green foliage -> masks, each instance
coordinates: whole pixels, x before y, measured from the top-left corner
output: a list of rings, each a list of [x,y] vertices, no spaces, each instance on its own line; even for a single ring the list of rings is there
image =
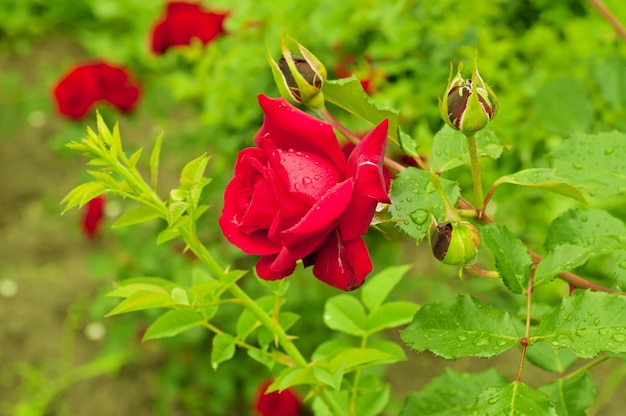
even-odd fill
[[[556,409],[547,396],[541,392],[536,390],[521,382],[514,382],[501,387],[493,387],[484,391],[478,396],[474,405],[468,414],[475,416],[490,414],[526,415],[533,414],[539,414],[553,416],[557,415]]]
[[[501,310],[486,304],[468,295],[462,295],[453,300],[439,303],[432,303],[424,306],[418,311],[410,325],[401,332],[404,342],[413,349],[417,351],[431,350],[434,354],[447,359],[455,359],[465,356],[476,356],[486,358],[499,354],[518,344],[520,337],[519,327],[509,314]]]
[[[459,416],[468,414],[479,394],[488,388],[505,385],[507,379],[492,368],[481,373],[472,374],[468,373],[459,373],[446,367],[442,374],[432,379],[422,390],[410,393],[407,397],[402,411],[401,416],[420,415],[428,416],[441,415]]]
[[[443,172],[469,163],[468,145],[466,137],[459,131],[454,129],[448,125],[444,125],[435,135],[433,139],[432,154],[432,167],[438,172]],[[498,159],[501,155],[504,148],[493,131],[487,130],[482,130],[476,134],[477,148],[479,157],[486,156],[492,159]]]
[[[602,351],[621,352],[626,352],[626,298],[616,294],[598,293],[586,291],[580,291],[569,297],[564,299],[561,305],[548,315],[544,316],[533,335],[529,338],[529,342],[545,341],[555,348],[568,348],[579,357],[590,358],[595,356]]]
[[[444,203],[431,182],[430,173],[412,168],[408,168],[403,170],[393,182],[390,194],[392,204],[389,210],[398,227],[419,242],[426,236],[433,217],[437,223],[444,220],[446,212]],[[453,181],[441,179],[442,189],[453,205],[458,201],[460,194],[459,186]]]

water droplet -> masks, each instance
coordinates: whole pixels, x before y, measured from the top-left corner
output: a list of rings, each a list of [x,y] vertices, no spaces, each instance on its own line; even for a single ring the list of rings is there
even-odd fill
[[[607,155],[611,155],[614,151],[615,150],[613,146],[607,146],[609,147],[605,148],[604,153]]]
[[[568,316],[567,314],[564,318],[565,320],[570,321],[571,321],[573,317],[570,313]]]
[[[573,162],[572,166],[573,166],[574,169],[581,170],[583,167],[582,163],[577,162]]]
[[[460,335],[457,337],[459,341],[464,341],[468,338],[467,337],[463,335]]]
[[[598,333],[600,334],[598,335],[606,335],[608,332],[608,328],[603,328],[599,329]]]
[[[411,201],[412,203],[412,198],[409,196],[406,197],[406,202],[410,203]]]
[[[497,343],[497,345],[502,346],[506,345],[507,342],[504,340],[498,340]]]
[[[626,269],[626,261],[622,261],[624,262],[620,262],[618,266],[623,269]]]
[[[417,224],[423,224],[427,221],[428,217],[428,215],[427,211],[423,210],[418,210],[410,214],[410,218]]]
[[[600,319],[599,318],[595,318],[593,322],[595,326],[599,325],[600,321]]]
[[[474,345],[479,346],[484,346],[489,344],[489,339],[485,338],[478,338],[473,341],[473,343]]]
[[[586,222],[588,221],[588,217],[586,216],[582,216],[581,219],[582,222]]]
[[[294,184],[294,187],[297,192],[301,187],[302,186],[298,183]]]
[[[611,336],[611,339],[617,342],[622,342],[626,341],[626,335],[620,333],[616,333]]]
[[[303,177],[302,180],[303,185],[310,185],[312,183],[312,179],[309,177]]]

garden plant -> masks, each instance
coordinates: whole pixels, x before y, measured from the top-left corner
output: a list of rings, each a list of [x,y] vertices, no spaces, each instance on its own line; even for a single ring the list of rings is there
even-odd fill
[[[152,25],[148,57],[133,58],[138,41],[105,55],[78,63],[61,75],[52,88],[57,112],[87,133],[61,143],[88,164],[82,181],[62,199],[64,216],[79,208],[85,238],[96,241],[106,232],[118,239],[129,265],[119,266],[120,257],[105,257],[109,274],[116,274],[94,303],[99,318],[133,329],[116,335],[115,349],[137,336],[142,342],[110,364],[111,369],[133,361],[142,350],[161,344],[170,355],[191,356],[181,371],[164,372],[164,378],[195,377],[200,393],[161,393],[161,400],[183,401],[189,414],[326,415],[584,415],[606,402],[623,400],[623,393],[602,381],[613,367],[617,384],[626,378],[626,211],[624,207],[626,184],[626,35],[617,17],[600,2],[478,2],[471,26],[446,35],[463,16],[443,13],[455,2],[406,2],[372,6],[373,18],[359,5],[350,29],[317,3],[283,6],[264,4],[252,15],[253,1],[234,4],[171,3],[163,5]],[[150,111],[154,119],[168,119],[170,108],[184,104],[190,113],[160,129],[141,129],[142,138],[128,137],[124,120],[150,101],[158,103]],[[422,356],[446,360],[443,370],[398,392],[390,374]],[[268,22],[277,10],[326,29],[315,31]],[[470,356],[483,365],[479,371],[463,371],[453,364]],[[568,52],[544,48],[547,37]],[[207,141],[183,143],[186,137],[203,135]],[[22,414],[35,414],[34,407],[22,402]],[[340,16],[350,15],[349,8],[335,7]],[[143,26],[120,19],[135,31]],[[42,412],[57,391],[41,402]],[[603,34],[581,38],[580,31]],[[419,376],[412,369],[403,380]]]

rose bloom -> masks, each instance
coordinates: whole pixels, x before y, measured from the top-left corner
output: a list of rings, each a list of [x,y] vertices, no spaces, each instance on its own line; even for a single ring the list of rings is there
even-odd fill
[[[103,194],[92,199],[86,203],[83,209],[83,214],[81,220],[81,227],[83,232],[87,238],[92,239],[97,236],[101,228],[102,222],[104,218],[104,209],[106,200]]]
[[[388,124],[385,120],[364,137],[347,158],[343,154],[331,125],[321,121],[294,107],[281,98],[273,99],[260,95],[259,102],[264,114],[264,123],[253,139],[256,147],[243,149],[238,155],[233,178],[225,189],[223,210],[218,222],[227,239],[246,253],[261,256],[256,266],[257,274],[265,280],[281,279],[293,273],[297,261],[302,259],[305,266],[314,265],[313,274],[320,280],[341,290],[352,290],[359,287],[372,269],[372,263],[362,235],[366,233],[378,202],[389,202],[382,170]]]
[[[197,38],[204,44],[208,43],[224,32],[223,23],[229,13],[218,13],[209,11],[202,9],[200,4],[174,1],[167,4],[165,16],[155,25],[152,35],[152,51],[157,54],[162,54],[168,49],[173,46],[177,46],[190,45],[192,38]]]
[[[264,393],[272,382],[269,380],[261,384],[258,389],[254,403],[254,408],[258,416],[299,416],[301,407],[300,400],[293,390],[289,388],[281,392],[276,391],[266,394]]]
[[[131,112],[139,100],[140,92],[139,87],[124,68],[98,61],[80,65],[73,68],[61,79],[53,89],[53,93],[59,113],[70,118],[80,119],[89,114],[95,104],[102,101],[106,101],[123,112]]]

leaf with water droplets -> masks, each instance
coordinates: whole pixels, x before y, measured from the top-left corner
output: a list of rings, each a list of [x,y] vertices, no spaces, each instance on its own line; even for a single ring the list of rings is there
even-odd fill
[[[579,134],[567,139],[562,146],[553,151],[550,155],[553,167],[557,168],[559,175],[590,195],[604,197],[622,195],[626,192],[626,147],[626,134],[616,131],[594,135]]]
[[[567,349],[559,349],[553,348],[548,342],[538,342],[527,348],[526,357],[531,363],[547,371],[563,373],[579,359],[574,353]]]
[[[392,203],[390,210],[392,217],[396,222],[397,226],[412,237],[418,242],[426,237],[431,221],[431,216],[434,216],[437,222],[443,221],[445,216],[445,207],[441,198],[430,183],[430,173],[414,168],[407,168],[398,174],[396,179],[392,181],[390,196]],[[460,195],[460,189],[456,182],[441,178],[440,182],[445,193],[452,205],[456,206]]]
[[[538,389],[549,396],[559,415],[585,415],[587,409],[595,404],[597,389],[596,384],[587,371],[573,375],[573,377],[561,377],[556,381]]]
[[[407,326],[401,333],[403,341],[410,347],[417,351],[431,350],[434,354],[447,359],[455,359],[465,356],[476,356],[486,358],[499,354],[518,344],[522,331],[519,324],[506,312],[486,304],[469,295],[461,295],[455,299],[444,302],[425,305],[415,315],[412,323]]]
[[[506,384],[507,380],[493,368],[480,373],[460,373],[446,367],[442,374],[432,379],[422,390],[409,393],[407,397],[400,416],[411,416],[415,415],[426,416],[465,416],[479,394],[485,389]]]
[[[519,171],[513,174],[503,176],[494,182],[493,188],[505,183],[541,189],[569,197],[588,205],[588,203],[584,195],[578,188],[571,184],[564,178],[558,176],[556,169],[537,168]]]
[[[533,415],[552,416],[557,416],[556,410],[550,402],[549,398],[543,393],[530,387],[522,382],[513,382],[505,386],[489,388],[481,393],[476,400],[469,414],[473,416],[496,415],[521,416]]]
[[[436,134],[433,140],[432,153],[432,162],[433,168],[438,172],[446,171],[469,163],[469,156],[467,139],[461,132],[452,128],[445,124]],[[504,147],[500,144],[499,140],[493,131],[487,129],[476,133],[477,149],[479,157],[486,156],[497,160],[500,156]]]
[[[512,233],[503,225],[491,224],[481,227],[481,235],[483,244],[494,255],[496,267],[501,276],[506,287],[514,293],[523,293],[527,290],[531,267],[533,262],[524,243]]]
[[[626,297],[620,295],[601,292],[581,291],[575,291],[573,295],[564,299],[561,305],[552,312],[543,317],[535,332],[529,339],[529,343],[540,341],[546,341],[554,348],[568,348],[580,358],[592,358],[602,351],[621,352],[626,352]]]
[[[561,244],[569,244],[583,246],[593,246],[598,248],[604,245],[611,245],[615,248],[623,247],[626,242],[626,225],[619,219],[602,210],[580,210],[572,209],[562,214],[554,220],[549,227],[544,245],[546,249],[550,250]]]

